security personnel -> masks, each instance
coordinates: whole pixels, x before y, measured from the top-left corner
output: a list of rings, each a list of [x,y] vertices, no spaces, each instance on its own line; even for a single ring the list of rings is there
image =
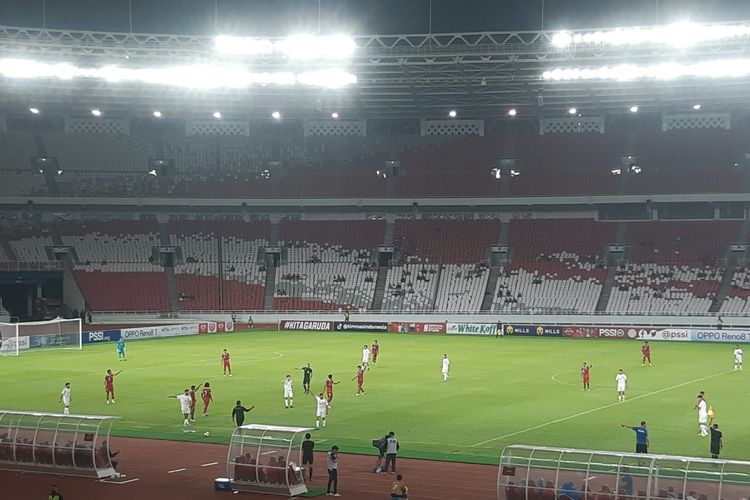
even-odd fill
[[[56,485],[53,485],[51,490],[48,496],[48,500],[64,500],[62,495],[58,492]]]

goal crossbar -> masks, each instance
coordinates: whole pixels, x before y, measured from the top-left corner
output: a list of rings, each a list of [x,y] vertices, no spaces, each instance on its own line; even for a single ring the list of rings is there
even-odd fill
[[[80,318],[72,319],[57,318],[52,320],[15,323],[6,323],[0,322],[0,354],[7,355],[18,355],[22,352],[30,350],[55,348],[82,349],[82,327]]]

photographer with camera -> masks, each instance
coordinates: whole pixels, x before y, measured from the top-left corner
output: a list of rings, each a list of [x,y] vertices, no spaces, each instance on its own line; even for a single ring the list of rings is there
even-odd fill
[[[378,449],[379,453],[375,466],[373,470],[376,473],[381,473],[381,467],[384,461],[387,448],[387,441],[390,436],[388,433],[381,438],[372,440],[372,446]]]

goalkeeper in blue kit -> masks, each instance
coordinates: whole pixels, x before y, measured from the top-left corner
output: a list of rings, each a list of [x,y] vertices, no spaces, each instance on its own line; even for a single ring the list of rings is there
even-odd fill
[[[119,339],[116,345],[116,349],[119,361],[126,361],[125,343],[123,339]]]

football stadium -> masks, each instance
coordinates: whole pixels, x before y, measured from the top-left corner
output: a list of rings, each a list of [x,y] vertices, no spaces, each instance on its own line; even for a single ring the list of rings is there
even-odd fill
[[[0,495],[0,499],[167,500],[337,496],[360,499],[631,500],[747,500],[750,496],[750,384],[743,368],[743,351],[750,342],[750,3],[745,0],[463,0],[0,0]]]

